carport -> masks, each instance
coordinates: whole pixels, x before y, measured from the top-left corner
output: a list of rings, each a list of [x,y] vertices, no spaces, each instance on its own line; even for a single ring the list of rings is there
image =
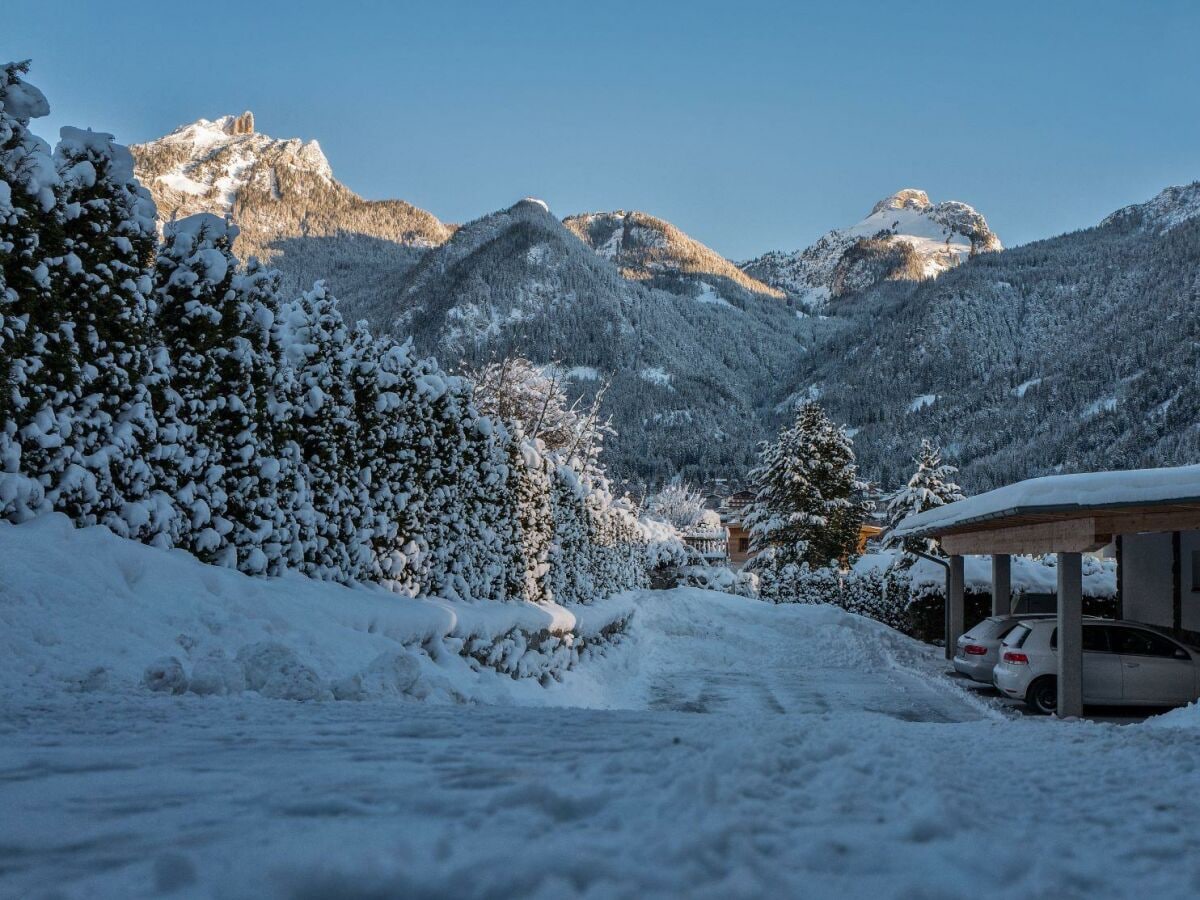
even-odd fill
[[[1187,612],[1200,617],[1200,465],[1186,467],[1056,475],[1019,482],[906,518],[896,529],[897,537],[936,538],[949,558],[947,646],[952,648],[964,629],[964,555],[992,556],[992,614],[1011,613],[1011,555],[1057,553],[1058,715],[1064,717],[1082,714],[1082,555],[1116,542],[1118,571],[1118,615],[1181,633]],[[1125,596],[1131,593],[1143,599],[1146,616],[1125,608]],[[1125,585],[1127,570],[1134,570],[1144,583]],[[1170,615],[1150,612],[1157,609],[1170,609]],[[1170,549],[1154,556],[1159,545]],[[1123,545],[1134,535],[1129,552]],[[1136,547],[1136,560],[1129,556]]]

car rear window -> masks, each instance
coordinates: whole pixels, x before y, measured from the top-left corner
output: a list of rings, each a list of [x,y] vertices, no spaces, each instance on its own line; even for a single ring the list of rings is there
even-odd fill
[[[1002,639],[1008,636],[1019,624],[1019,622],[1013,621],[1013,622],[1002,623],[1002,628],[996,636],[997,637]]]
[[[990,619],[985,619],[974,626],[963,636],[970,640],[984,640],[992,638],[998,623]]]
[[[1004,647],[1020,648],[1032,630],[1027,626],[1019,624],[1008,633],[1003,642]]]

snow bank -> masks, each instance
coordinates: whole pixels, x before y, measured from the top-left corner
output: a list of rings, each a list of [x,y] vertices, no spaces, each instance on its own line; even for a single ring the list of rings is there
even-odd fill
[[[642,593],[628,643],[537,695],[565,692],[594,670],[606,670],[593,708],[536,709],[389,703],[288,704],[243,698],[72,695],[28,707],[10,696],[3,721],[13,739],[0,740],[0,845],[6,848],[0,896],[248,898],[386,897],[689,898],[835,897],[840,898],[1191,897],[1200,879],[1194,837],[1200,818],[1193,798],[1200,787],[1194,733],[1007,715],[946,678],[941,652],[829,607],[773,605],[696,590]],[[1019,779],[1022,802],[1007,802]]]
[[[347,587],[291,574],[277,578],[257,578],[200,562],[181,550],[165,551],[120,538],[101,527],[75,529],[65,515],[51,513],[21,525],[0,525],[0,690],[19,695],[146,688],[173,693],[226,694],[253,689],[266,696],[290,699],[358,698],[402,692],[419,698],[470,699],[481,695],[481,671],[489,667],[511,675],[552,678],[569,668],[585,648],[621,627],[633,612],[629,596],[618,596],[579,609],[550,604],[478,602],[404,598],[376,587]]]
[[[1042,559],[1025,556],[1013,556],[1011,562],[1012,590],[1016,593],[1057,593],[1057,574],[1056,559],[1053,555]],[[1085,597],[1112,598],[1116,596],[1116,561],[1085,557],[1083,564],[1083,590]],[[926,559],[919,559],[908,571],[913,595],[925,593],[931,589],[939,593],[944,590],[946,569]],[[968,592],[991,593],[991,556],[965,556],[964,561],[965,587]],[[894,563],[896,555],[892,552],[885,551],[862,555],[852,567],[857,574],[887,571]]]
[[[1200,731],[1200,703],[1194,702],[1184,706],[1149,718],[1143,723],[1143,727],[1152,728],[1179,729],[1195,731]]]

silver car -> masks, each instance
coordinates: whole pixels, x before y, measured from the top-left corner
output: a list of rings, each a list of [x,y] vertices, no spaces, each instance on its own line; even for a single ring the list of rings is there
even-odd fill
[[[1022,621],[1055,618],[1054,614],[991,616],[978,623],[958,639],[952,663],[955,670],[975,681],[989,685],[993,685],[993,668],[999,662],[1001,641]]]
[[[1133,622],[1092,619],[1082,623],[1082,686],[1084,704],[1112,706],[1179,706],[1200,698],[1200,650],[1186,645],[1150,627]],[[1032,709],[1042,713],[1054,713],[1057,702],[1057,621],[1053,619],[1023,619],[1003,639],[999,661],[993,669],[993,683],[1004,695],[1024,700]]]

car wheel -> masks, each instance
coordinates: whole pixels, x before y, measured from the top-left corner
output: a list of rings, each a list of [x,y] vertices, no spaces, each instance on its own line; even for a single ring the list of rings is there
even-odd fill
[[[1057,704],[1057,682],[1055,676],[1043,676],[1032,683],[1027,691],[1026,702],[1031,709],[1041,714],[1052,715],[1056,712]]]

